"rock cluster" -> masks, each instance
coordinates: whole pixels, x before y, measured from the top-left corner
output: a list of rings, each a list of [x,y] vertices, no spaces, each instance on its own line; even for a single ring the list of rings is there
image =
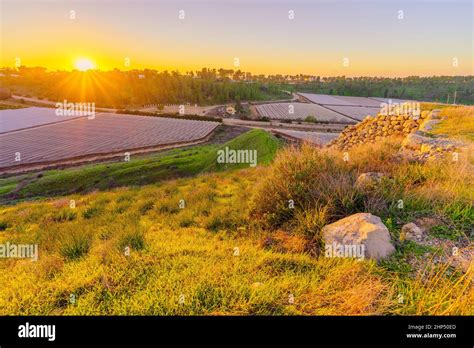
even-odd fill
[[[468,240],[452,241],[452,240],[436,238],[429,233],[434,226],[442,225],[442,220],[435,217],[423,217],[417,219],[402,226],[400,236],[400,242],[411,241],[424,246],[428,246],[442,252],[433,257],[433,261],[436,263],[448,264],[460,270],[464,273],[467,273],[474,265],[473,259],[474,255],[472,243]]]
[[[361,122],[355,125],[349,126],[344,129],[339,137],[330,142],[327,146],[332,146],[341,150],[345,150],[349,149],[355,145],[375,142],[385,137],[396,135],[407,135],[417,130],[424,121],[430,117],[430,113],[426,111],[423,111],[420,116],[402,115],[379,115],[374,117],[368,116]]]
[[[450,153],[453,153],[460,150],[463,145],[461,142],[439,137],[428,136],[428,134],[421,131],[417,131],[409,135],[403,140],[401,152],[411,151],[413,157],[418,160],[423,161],[437,159],[445,156]]]

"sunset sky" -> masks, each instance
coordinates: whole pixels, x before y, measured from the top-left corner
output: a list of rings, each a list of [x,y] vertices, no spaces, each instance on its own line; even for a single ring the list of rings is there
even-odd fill
[[[118,68],[123,70],[148,68],[187,71],[204,67],[238,69],[256,74],[295,74],[300,73],[325,76],[343,75],[350,76],[473,75],[473,8],[472,1],[307,1],[248,0],[194,1],[9,1],[1,0],[1,66],[15,66],[15,58],[20,58],[22,65],[47,67],[52,70],[77,68],[76,62],[80,59],[92,62],[97,69],[104,70]],[[179,19],[179,10],[184,10],[185,19]],[[234,58],[239,58],[240,67],[234,67]],[[71,10],[75,11],[75,19],[69,19]],[[289,19],[289,10],[294,11],[294,19]],[[348,59],[348,67],[343,66],[344,58]],[[399,19],[399,11],[403,11],[403,19]],[[125,66],[127,57],[131,65]],[[458,67],[452,65],[456,58]]]

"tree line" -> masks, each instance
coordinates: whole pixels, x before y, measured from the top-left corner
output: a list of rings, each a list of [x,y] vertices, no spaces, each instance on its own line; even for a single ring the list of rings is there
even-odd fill
[[[288,92],[302,92],[354,96],[365,96],[410,99],[422,101],[447,102],[452,103],[456,96],[456,103],[474,104],[474,76],[447,76],[391,78],[373,77],[324,77],[308,75],[256,75],[238,70],[226,69],[212,69],[204,68],[199,71],[190,71],[185,73],[151,70],[153,69],[122,71],[116,69],[109,71],[49,71],[41,67],[22,67],[16,69],[10,68],[1,69],[2,74],[0,78],[2,86],[7,88],[14,94],[41,98],[57,101],[67,100],[71,102],[95,102],[97,107],[123,108],[138,107],[147,104],[188,104],[209,105],[253,101],[283,99],[289,99]]]

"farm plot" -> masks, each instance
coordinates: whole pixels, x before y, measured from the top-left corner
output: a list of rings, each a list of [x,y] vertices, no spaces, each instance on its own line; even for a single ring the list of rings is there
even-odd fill
[[[302,96],[313,103],[325,106],[328,105],[353,106],[375,107],[380,108],[383,101],[378,100],[374,98],[364,97],[343,96],[314,94],[304,93],[298,93]]]
[[[271,119],[282,120],[303,120],[309,116],[313,116],[316,120],[321,122],[344,123],[352,123],[353,121],[345,116],[321,106],[315,104],[301,103],[273,103],[269,104],[257,105],[256,108],[259,114],[263,117],[267,117]]]
[[[363,120],[366,116],[370,115],[373,116],[378,114],[381,110],[380,108],[367,107],[355,106],[340,106],[326,105],[327,108],[346,116],[359,121]]]
[[[353,106],[361,106],[379,108],[381,107],[381,102],[367,97],[363,97],[343,96],[336,96],[337,99],[350,104]]]
[[[99,114],[94,119],[80,118],[66,122],[57,123],[0,135],[0,170],[5,168],[37,164],[59,163],[74,159],[113,154],[164,146],[179,146],[205,139],[220,123],[214,122],[186,120],[127,115]]]
[[[80,117],[85,117],[83,116],[57,116],[55,108],[30,107],[21,109],[3,110],[0,111],[0,133],[5,133],[18,130],[49,124],[71,120]]]
[[[352,103],[339,99],[335,96],[318,94],[303,93],[299,93],[297,94],[305,98],[311,102],[316,104],[323,105],[327,104],[330,105],[353,105]]]
[[[272,132],[288,137],[292,139],[302,141],[306,141],[317,145],[322,146],[328,143],[339,135],[338,133],[326,133],[318,132],[302,131],[290,130],[276,129],[272,129]]]

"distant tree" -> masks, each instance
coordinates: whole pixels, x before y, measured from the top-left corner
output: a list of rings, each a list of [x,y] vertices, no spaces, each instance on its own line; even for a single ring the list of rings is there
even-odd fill
[[[235,107],[234,107],[237,114],[239,114],[243,113],[244,110],[240,100],[240,97],[237,97],[236,100]]]

